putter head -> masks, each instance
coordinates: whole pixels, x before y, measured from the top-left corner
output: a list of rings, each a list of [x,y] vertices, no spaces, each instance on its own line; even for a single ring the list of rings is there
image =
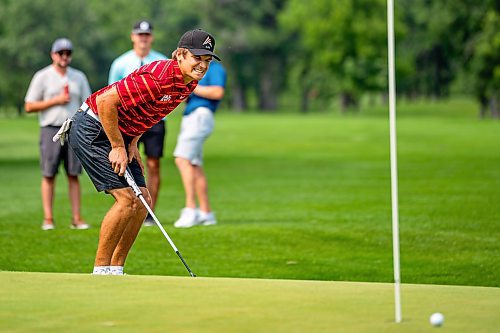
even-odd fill
[[[197,275],[192,272],[190,272],[191,277],[197,277],[195,276]]]

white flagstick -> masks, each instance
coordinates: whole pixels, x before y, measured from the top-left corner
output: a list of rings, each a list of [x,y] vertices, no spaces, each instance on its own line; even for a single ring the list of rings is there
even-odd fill
[[[397,163],[396,125],[395,98],[395,86],[394,49],[394,9],[393,0],[387,0],[388,40],[388,56],[389,78],[389,102],[390,124],[390,147],[391,169],[391,189],[392,211],[393,254],[394,277],[395,299],[395,322],[399,324],[402,320],[401,302],[400,281],[400,261],[399,256],[400,252],[399,245],[399,227],[398,204],[398,186]]]

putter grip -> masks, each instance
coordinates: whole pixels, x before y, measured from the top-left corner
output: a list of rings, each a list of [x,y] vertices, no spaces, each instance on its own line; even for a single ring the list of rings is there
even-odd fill
[[[141,194],[142,196],[142,192],[136,183],[129,170],[128,166],[127,168],[124,175],[124,176],[126,180],[129,185],[133,190],[136,196],[139,197]]]

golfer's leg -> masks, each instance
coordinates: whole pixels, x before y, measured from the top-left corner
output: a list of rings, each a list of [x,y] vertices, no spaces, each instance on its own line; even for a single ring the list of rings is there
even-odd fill
[[[175,161],[180,173],[182,180],[185,192],[185,207],[196,208],[195,186],[194,182],[195,180],[194,169],[190,162],[186,159],[180,157],[176,157]]]
[[[121,238],[124,231],[131,219],[132,219],[137,215],[137,211],[140,207],[134,194],[130,188],[124,188],[120,189],[110,190],[109,192],[116,200],[114,204],[103,219],[101,226],[95,262],[95,266],[109,266],[116,247]]]
[[[148,212],[147,210],[139,198],[136,198],[133,204],[135,208],[133,214],[129,220],[113,253],[111,261],[111,266],[124,266],[127,256],[135,240],[145,218]],[[147,189],[143,187],[140,187],[144,197],[149,205],[151,204],[151,198]]]

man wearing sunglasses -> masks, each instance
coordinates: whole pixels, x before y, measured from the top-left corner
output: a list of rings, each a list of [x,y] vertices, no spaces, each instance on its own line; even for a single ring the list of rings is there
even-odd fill
[[[77,157],[68,145],[61,146],[58,142],[53,142],[52,138],[66,119],[71,118],[75,112],[91,93],[90,87],[86,75],[82,72],[70,67],[73,47],[71,41],[65,37],[54,40],[51,51],[52,64],[36,72],[32,79],[25,97],[25,112],[37,112],[39,116],[40,132],[40,162],[42,175],[41,192],[44,217],[41,230],[51,230],[55,228],[53,210],[53,206],[55,191],[55,182],[60,163],[63,162],[68,180],[68,190],[72,211],[71,228],[80,230],[89,228],[88,224],[83,221],[80,211],[80,186],[78,177],[82,171],[82,167]]]

